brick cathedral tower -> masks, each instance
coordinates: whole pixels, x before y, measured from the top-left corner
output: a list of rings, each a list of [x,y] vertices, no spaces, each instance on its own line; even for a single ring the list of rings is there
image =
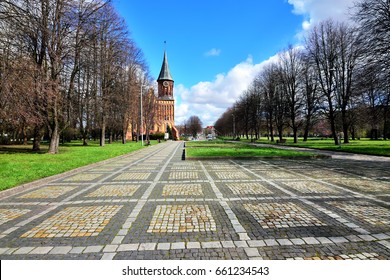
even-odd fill
[[[159,76],[157,80],[158,86],[157,109],[157,115],[155,127],[154,131],[159,132],[166,133],[168,126],[171,128],[173,139],[179,139],[179,135],[174,123],[174,99],[173,95],[174,81],[171,75],[169,68],[166,51],[164,51],[164,56],[162,65]]]

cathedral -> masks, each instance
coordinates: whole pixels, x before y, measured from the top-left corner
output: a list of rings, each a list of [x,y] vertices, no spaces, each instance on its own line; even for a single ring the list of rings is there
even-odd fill
[[[151,123],[154,123],[153,128],[150,132],[150,134],[158,133],[163,134],[168,133],[168,126],[172,133],[172,138],[175,140],[179,140],[179,135],[178,131],[175,126],[174,119],[174,98],[173,94],[174,82],[169,68],[166,51],[164,51],[164,56],[162,66],[157,80],[158,92],[156,99],[154,119]],[[127,140],[136,139],[137,131],[137,126],[132,127],[130,124],[126,137]],[[145,135],[145,120],[144,122],[144,126],[142,129],[142,134]]]
[[[154,133],[166,133],[169,125],[172,132],[172,135],[175,140],[179,140],[179,135],[178,131],[175,126],[174,119],[174,99],[173,95],[174,81],[171,75],[168,63],[166,51],[164,51],[164,56],[162,65],[159,76],[157,80],[158,86],[158,94],[156,102],[157,111],[155,123],[154,128]]]

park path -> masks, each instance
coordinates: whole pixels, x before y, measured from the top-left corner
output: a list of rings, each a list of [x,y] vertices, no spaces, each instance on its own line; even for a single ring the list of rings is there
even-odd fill
[[[298,160],[249,160],[181,161],[183,142],[166,142],[123,156],[42,181],[5,193],[0,200],[0,259],[346,259],[390,259],[390,163],[381,161],[356,161],[344,159]]]

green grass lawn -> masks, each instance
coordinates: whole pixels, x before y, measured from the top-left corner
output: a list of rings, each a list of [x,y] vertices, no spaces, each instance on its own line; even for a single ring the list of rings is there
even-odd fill
[[[295,151],[285,150],[273,148],[262,148],[250,146],[245,144],[237,143],[224,143],[221,141],[197,141],[193,142],[186,142],[186,158],[209,157],[276,157],[285,157],[308,156],[313,156],[314,153],[299,152]]]
[[[0,190],[4,190],[18,185],[60,173],[79,167],[121,155],[137,150],[141,148],[141,143],[129,142],[124,145],[120,143],[106,144],[105,147],[100,147],[98,143],[90,142],[88,146],[82,146],[81,142],[74,142],[60,146],[59,154],[54,155],[43,153],[34,153],[30,151],[32,147],[20,146],[0,146]],[[47,146],[42,146],[42,150],[47,150]],[[157,141],[152,141],[153,145]]]

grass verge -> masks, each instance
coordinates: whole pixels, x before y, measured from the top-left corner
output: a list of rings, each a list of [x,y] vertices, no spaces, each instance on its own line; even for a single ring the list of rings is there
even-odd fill
[[[288,150],[284,150],[275,148],[267,148],[250,146],[245,144],[237,143],[224,143],[221,141],[209,141],[205,142],[199,141],[194,142],[186,142],[186,158],[204,158],[227,157],[231,158],[256,157],[310,157],[315,156],[315,153],[301,152]]]
[[[82,146],[82,142],[73,142],[60,146],[59,154],[54,155],[43,153],[34,153],[30,151],[32,147],[24,146],[0,146],[0,191],[25,183],[67,171],[76,168],[132,152],[142,148],[140,142],[128,142],[126,145],[119,143],[108,144],[101,148],[97,142],[90,142],[88,146]],[[43,146],[42,149],[47,151],[47,147]],[[153,145],[157,141],[152,141]]]

